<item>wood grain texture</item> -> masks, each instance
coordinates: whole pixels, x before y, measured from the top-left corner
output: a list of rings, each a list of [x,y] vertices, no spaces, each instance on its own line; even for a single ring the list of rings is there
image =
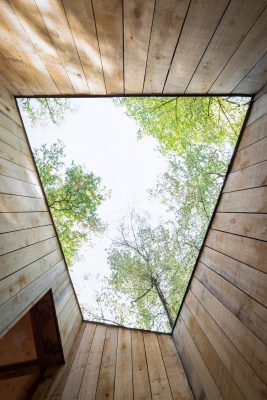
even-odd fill
[[[267,180],[266,117],[267,106],[265,88],[258,97],[256,96],[251,112],[223,190],[216,212],[206,238],[184,303],[174,331],[174,341],[182,361],[184,360],[187,377],[195,393],[199,396],[204,392],[206,397],[212,399],[218,395],[213,385],[214,381],[222,399],[264,399],[267,394],[266,362],[267,358],[267,315],[266,311],[267,301],[267,265],[266,202],[267,198],[266,185]],[[196,380],[197,374],[200,384]]]
[[[60,331],[64,354],[67,356],[81,322],[81,316],[59,244],[49,211],[46,204],[43,192],[27,141],[21,126],[21,122],[12,98],[5,88],[0,87],[0,101],[1,105],[0,120],[0,240],[0,291],[0,336],[3,336],[51,287],[55,298],[55,305],[60,324]],[[14,1],[13,5],[18,7],[18,13],[22,13],[21,5]],[[34,5],[29,2],[29,7]]]
[[[267,77],[266,66],[266,29],[267,19],[266,0],[215,0],[133,0],[79,0],[75,1],[67,0],[2,0],[0,22],[0,29],[2,40],[0,44],[0,82],[4,83],[14,95],[63,95],[84,94],[88,95],[125,94],[198,93],[217,93],[254,94],[266,84]]]

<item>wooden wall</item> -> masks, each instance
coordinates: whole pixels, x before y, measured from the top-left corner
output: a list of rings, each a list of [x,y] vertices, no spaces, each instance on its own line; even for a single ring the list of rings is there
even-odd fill
[[[158,334],[91,323],[83,323],[67,362],[49,382],[49,376],[38,388],[33,399],[53,399],[70,400],[74,399],[101,400],[105,399],[126,400],[147,400],[151,399],[160,400],[193,400],[193,396],[184,373],[183,368],[171,336],[166,334]]]
[[[245,399],[254,400],[267,398],[267,280],[267,164],[267,89],[256,95],[250,116],[240,142],[218,206],[216,214],[206,240],[188,292],[183,305],[173,334],[174,340],[196,399]]]
[[[35,165],[23,130],[21,121],[13,98],[4,87],[0,87],[0,338],[51,288],[52,288],[65,357],[69,351],[81,323],[81,315],[62,254],[53,224],[44,197],[36,171]]]

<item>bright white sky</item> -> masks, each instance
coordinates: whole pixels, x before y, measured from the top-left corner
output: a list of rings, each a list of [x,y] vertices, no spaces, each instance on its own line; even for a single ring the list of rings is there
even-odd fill
[[[104,223],[108,224],[109,228],[104,235],[94,238],[94,246],[86,244],[80,251],[80,260],[71,269],[71,275],[80,303],[85,306],[95,304],[95,291],[99,289],[100,277],[108,274],[108,268],[105,249],[109,247],[116,226],[133,206],[137,211],[149,211],[154,221],[164,218],[165,211],[163,205],[150,199],[147,190],[155,185],[158,175],[166,171],[167,163],[155,149],[157,144],[153,138],[147,137],[137,141],[137,134],[138,128],[135,122],[125,114],[123,108],[119,108],[114,105],[112,99],[106,98],[83,98],[70,100],[78,110],[67,115],[64,122],[59,127],[51,124],[44,128],[32,128],[25,114],[24,121],[32,148],[40,147],[44,143],[51,144],[58,139],[62,140],[66,147],[65,151],[67,163],[74,161],[85,166],[96,175],[101,177],[103,185],[112,192],[110,198],[98,208],[98,213]]]

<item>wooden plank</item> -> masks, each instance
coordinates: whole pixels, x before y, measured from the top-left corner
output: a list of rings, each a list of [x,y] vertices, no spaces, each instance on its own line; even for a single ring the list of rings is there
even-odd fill
[[[267,276],[263,273],[240,262],[224,255],[214,250],[205,246],[201,256],[201,261],[211,269],[226,279],[235,286],[239,288],[260,303],[267,307],[267,298],[266,294],[267,280]]]
[[[149,0],[145,2],[141,0],[127,0],[123,2],[124,16],[124,66],[125,70],[124,74],[125,86],[125,93],[131,94],[138,93],[142,93],[145,75],[146,66],[150,36],[152,24],[155,2],[155,0]]]
[[[174,344],[172,337],[169,335],[161,335],[157,335],[161,351],[162,356],[166,370],[172,394],[174,400],[193,400],[193,396],[186,377],[184,371],[183,367]]]
[[[103,350],[105,341],[106,331],[107,330],[106,326],[101,325],[97,325],[90,352],[85,369],[80,389],[78,399],[81,400],[94,400],[95,398],[97,387],[98,380]]]
[[[227,180],[223,192],[229,192],[241,190],[246,189],[251,189],[267,185],[267,161],[262,162],[243,169],[233,172],[228,175]]]
[[[262,58],[266,51],[267,29],[266,21],[267,15],[267,9],[266,9],[260,16],[241,44],[218,77],[212,86],[209,92],[212,93],[229,93],[233,91],[238,83],[242,81],[242,80],[258,61]]]
[[[47,207],[44,199],[25,197],[13,195],[4,194],[0,193],[0,213],[10,213],[33,212],[47,212]]]
[[[92,0],[95,17],[97,33],[98,34],[99,44],[102,61],[104,75],[107,94],[113,94],[124,93],[123,61],[123,32],[122,9],[122,0],[115,0],[111,2],[108,0]]]
[[[132,336],[132,358],[133,380],[133,384],[134,400],[146,400],[151,399],[151,395],[149,377],[144,344],[143,333],[140,331],[135,331],[133,330],[131,334]]]
[[[211,0],[204,0],[200,2],[191,2],[179,41],[177,46],[164,89],[164,93],[184,93],[203,54],[227,6],[228,1],[224,0],[220,0],[215,2]],[[207,14],[209,17],[207,20]]]
[[[156,334],[152,333],[148,333],[144,332],[144,339],[149,375],[151,391],[152,395],[152,399],[165,400],[172,400],[172,395],[165,368]]]
[[[99,94],[103,95],[106,94],[102,65],[100,54],[92,6],[91,2],[87,2],[83,0],[77,0],[74,2],[71,0],[63,0],[64,7],[70,26],[74,40],[83,68],[89,89],[91,94]]]
[[[267,272],[266,258],[267,256],[267,243],[253,239],[248,238],[213,230],[210,230],[205,244],[210,247],[224,254],[264,272]]]
[[[33,184],[26,182],[2,175],[0,175],[0,182],[1,192],[6,194],[10,194],[20,196],[32,197],[42,199],[43,197],[43,193],[41,187],[38,185]]]
[[[66,93],[71,94],[73,90],[67,74],[60,58],[57,52],[37,6],[34,0],[11,0],[10,2],[22,25],[27,34],[29,39],[32,43],[36,52],[40,57],[51,77],[55,83],[57,89],[48,94],[62,94]]]
[[[203,388],[190,358],[188,354],[185,346],[179,333],[178,328],[178,324],[176,324],[172,336],[184,369],[189,383],[191,388],[194,395],[195,400],[203,400],[207,399]]]
[[[119,327],[118,334],[117,356],[116,367],[115,386],[114,393],[114,399],[117,400],[123,399],[126,400],[133,400],[133,384],[132,361],[132,354],[131,331]]]
[[[44,240],[49,239],[55,236],[55,231],[53,225],[49,225],[40,227],[31,228],[27,230],[15,231],[17,232],[4,233],[0,235],[0,256],[22,248]]]
[[[234,88],[233,93],[237,93],[235,94],[242,93],[253,94],[258,92],[262,87],[263,83],[267,81],[267,54],[265,54],[245,76],[238,85]]]
[[[244,396],[248,400],[263,399],[266,397],[267,391],[266,386],[228,338],[210,316],[202,305],[198,301],[191,291],[189,291],[185,300],[186,304],[204,332],[206,333],[207,338],[238,386]]]
[[[76,354],[74,361],[61,397],[62,400],[68,400],[77,399],[79,392],[85,368],[91,347],[93,339],[95,332],[96,324],[87,324],[79,347]]]
[[[59,249],[58,248],[45,255],[41,258],[19,271],[18,271],[7,278],[0,281],[0,305],[1,305],[8,301],[23,289],[49,269],[56,265],[62,259],[62,255]]]
[[[205,333],[200,326],[188,308],[185,304],[181,312],[181,317],[187,328],[189,333],[193,340],[196,346],[199,353],[206,365],[223,399],[235,399],[244,400],[244,397],[237,386],[232,377],[224,365],[216,352],[206,337]]]
[[[55,306],[57,311],[58,316],[59,315],[63,309],[65,305],[73,294],[73,289],[71,284],[70,283],[69,274],[68,276],[67,270],[64,275],[64,280],[57,290],[53,293]]]
[[[173,55],[183,24],[189,4],[189,0],[183,0],[178,2],[174,0],[160,0],[155,3],[155,9],[149,49],[147,59],[147,63],[144,86],[144,93],[162,93],[166,79],[171,63]]]
[[[253,103],[253,107],[248,120],[247,126],[254,123],[259,119],[263,117],[267,112],[267,93],[265,93],[260,97]]]
[[[70,371],[74,360],[76,355],[76,353],[82,339],[86,324],[84,322],[81,326],[73,344],[68,357],[65,364],[60,367],[57,371],[52,382],[45,395],[48,399],[54,398],[56,396],[61,395],[63,391]],[[37,398],[37,399],[39,400],[38,396]]]
[[[186,93],[207,93],[219,74],[232,56],[256,21],[266,5],[266,0],[261,0],[254,3],[249,0],[237,0],[230,3],[205,52],[205,53],[198,66],[186,91]]]
[[[232,168],[232,172],[237,170],[246,168],[250,166],[267,160],[267,137],[264,138],[245,148],[241,150],[236,154]]]
[[[261,240],[267,241],[267,214],[252,214],[230,213],[217,213],[213,221],[212,226],[213,229],[235,234]]]
[[[5,143],[1,141],[0,142],[1,146],[0,147],[0,157],[19,165],[35,172],[35,166],[33,160],[31,156],[27,155]]]
[[[35,0],[45,24],[57,51],[60,56],[65,69],[67,73],[75,94],[88,93],[88,87],[82,66],[80,61],[65,12],[62,2],[59,0],[50,0],[48,3],[41,0]]]
[[[230,311],[198,280],[194,278],[191,283],[190,287],[193,294],[195,295],[206,310],[218,325],[222,329],[224,333],[231,341],[254,370],[263,381],[263,382],[267,382],[267,370],[266,366],[267,360],[267,346],[259,339]]]
[[[25,141],[26,145],[27,144],[25,136],[23,129],[21,125],[22,123],[19,117],[18,119],[18,123],[15,119],[14,121],[10,115],[6,115],[6,113],[0,110],[0,126],[6,129],[11,133],[17,136],[21,140]],[[0,97],[1,95],[1,86],[0,88]],[[16,112],[17,117],[18,117],[18,113]]]
[[[34,262],[58,247],[58,240],[56,237],[52,237],[52,238],[30,245],[21,249],[16,250],[12,252],[1,256],[0,259],[1,266],[0,275],[0,280]]]
[[[237,191],[237,192],[224,193],[221,198],[218,208],[218,212],[229,212],[260,213],[267,213],[267,187],[260,187],[258,188],[250,189]]]
[[[118,335],[118,328],[112,327],[107,327],[107,329],[104,346],[102,359],[100,369],[97,390],[95,400],[101,400],[105,398],[113,398],[114,392],[114,385],[116,362],[117,339]]]
[[[250,297],[245,293],[230,283],[222,277],[210,269],[200,262],[195,272],[195,277],[235,316],[252,332],[264,343],[267,344],[267,333],[266,329],[267,313],[266,308]]]
[[[7,129],[5,127],[1,126],[0,133],[0,140],[22,152],[30,156],[31,156],[31,154],[29,148],[29,147],[26,142],[12,132],[11,132]]]
[[[190,359],[191,359],[200,381],[202,386],[204,389],[208,399],[218,399],[222,400],[223,398],[213,378],[198,349],[187,328],[185,323],[181,317],[177,323],[178,332],[181,337],[184,344],[188,352]]]
[[[30,87],[34,94],[51,93],[55,92],[58,93],[58,90],[54,82],[34,48],[28,36],[11,6],[8,1],[3,0],[1,6],[1,14],[0,18],[1,22],[1,35],[3,39],[1,43],[1,51],[7,60],[12,59],[13,63],[12,64],[15,70],[26,82]]]
[[[30,212],[26,213],[0,213],[0,233],[5,233],[14,231],[19,230],[32,228],[51,224],[52,222],[49,212]]]
[[[37,185],[39,185],[39,180],[36,172],[30,170],[12,162],[2,158],[0,158],[0,174],[3,175],[30,183]]]
[[[9,330],[12,325],[34,305],[57,280],[60,275],[62,274],[65,269],[65,265],[63,259],[52,268],[53,269],[47,271],[18,293],[9,301],[5,303],[1,306],[0,321],[0,333],[1,337]]]
[[[19,95],[24,94],[33,95],[33,93],[29,86],[27,85],[23,79],[14,69],[12,65],[12,60],[10,61],[6,60],[3,56],[4,55],[0,54],[0,61],[1,81],[1,85],[5,85],[10,92],[14,95]],[[7,84],[8,82],[9,86],[8,88]]]
[[[253,123],[246,127],[242,136],[240,143],[238,147],[238,151],[239,151],[248,146],[262,139],[267,136],[266,130],[267,120],[267,114],[266,114],[262,116],[262,117],[258,119]]]
[[[62,341],[64,356],[66,360],[67,358],[72,346],[78,332],[82,323],[82,319],[78,304],[76,304],[72,311],[71,315],[70,315],[67,323],[68,329],[67,334],[64,341]]]

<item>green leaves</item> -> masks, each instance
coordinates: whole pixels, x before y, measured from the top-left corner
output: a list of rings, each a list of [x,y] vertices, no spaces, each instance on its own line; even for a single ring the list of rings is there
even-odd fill
[[[97,215],[97,207],[104,201],[108,194],[105,189],[101,185],[101,179],[97,177],[91,172],[87,172],[83,166],[75,164],[72,160],[71,166],[66,166],[64,160],[65,156],[63,143],[59,141],[50,146],[44,145],[34,151],[34,155],[52,214],[68,265],[71,266],[77,257],[80,247],[89,237],[92,232],[96,233],[103,231],[104,227]]]

